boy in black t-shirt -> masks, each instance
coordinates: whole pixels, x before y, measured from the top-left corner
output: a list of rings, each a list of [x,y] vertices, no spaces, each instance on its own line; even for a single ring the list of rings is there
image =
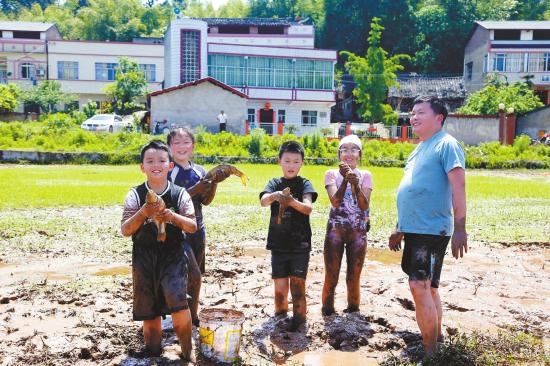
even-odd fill
[[[305,279],[307,275],[311,244],[311,231],[309,216],[312,210],[312,204],[317,199],[317,195],[310,181],[298,175],[304,159],[304,149],[300,144],[294,141],[289,141],[282,144],[279,151],[279,163],[282,169],[283,177],[271,179],[260,194],[260,202],[262,207],[271,205],[271,212],[267,243],[267,249],[271,251],[272,274],[275,290],[275,315],[285,315],[288,310],[288,297],[289,287],[292,296],[293,310],[293,316],[289,323],[289,330],[295,331],[306,319]],[[283,214],[281,222],[278,224],[279,208],[281,203],[287,207]],[[290,190],[290,197],[282,192],[287,186]]]

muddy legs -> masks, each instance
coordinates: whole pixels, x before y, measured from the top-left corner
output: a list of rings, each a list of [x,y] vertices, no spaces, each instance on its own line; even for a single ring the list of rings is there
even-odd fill
[[[293,325],[294,329],[298,328],[301,324],[305,322],[307,309],[306,307],[305,284],[305,279],[297,277],[291,276],[290,279],[290,289],[292,298],[293,310]]]
[[[347,245],[346,249],[347,271],[346,275],[347,295],[348,306],[346,310],[350,312],[358,311],[360,303],[360,279],[366,253],[366,243],[354,241],[351,245]]]
[[[344,248],[343,238],[340,232],[336,230],[329,230],[325,239],[324,250],[325,274],[325,280],[323,285],[322,298],[322,313],[326,316],[333,314],[335,312],[334,305],[335,288],[337,287],[338,280]]]
[[[432,355],[435,351],[437,338],[439,334],[438,329],[440,326],[440,319],[436,302],[436,300],[439,304],[439,309],[441,309],[441,305],[439,300],[439,296],[436,290],[437,300],[432,297],[433,292],[430,286],[431,282],[430,280],[423,281],[417,280],[410,280],[409,284],[416,306],[416,319],[421,332],[423,344],[427,355]]]
[[[189,309],[185,309],[172,313],[172,319],[175,332],[179,340],[182,353],[181,358],[185,360],[190,360],[191,356],[192,347],[191,338],[192,333],[191,316]]]
[[[325,281],[323,286],[322,301],[322,313],[326,316],[334,313],[334,298],[344,250],[345,246],[346,254],[347,271],[346,278],[348,307],[346,311],[351,312],[359,310],[360,298],[360,277],[365,258],[367,245],[365,233],[353,230],[336,229],[334,228],[327,231],[324,249],[325,273]],[[349,240],[345,242],[346,235]],[[346,233],[351,231],[351,234]]]
[[[288,302],[289,282],[289,278],[278,278],[274,280],[274,285],[275,307],[275,315],[287,314],[288,310]]]
[[[156,356],[161,354],[161,343],[162,333],[161,324],[161,320],[160,316],[154,319],[150,320],[145,320],[143,323],[143,330],[144,340],[147,350],[152,354]]]
[[[198,325],[198,309],[200,293],[202,278],[201,273],[193,252],[190,246],[186,244],[185,248],[188,259],[188,285],[187,292],[191,298],[189,301],[189,308],[193,324]]]

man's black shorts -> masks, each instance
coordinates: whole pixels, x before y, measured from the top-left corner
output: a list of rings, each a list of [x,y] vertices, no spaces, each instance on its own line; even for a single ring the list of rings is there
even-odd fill
[[[133,319],[137,321],[148,320],[188,308],[187,295],[187,259],[183,245],[160,244],[153,246],[134,245],[132,256],[133,294]]]
[[[450,236],[445,236],[424,234],[404,233],[404,239],[405,243],[401,266],[404,272],[409,275],[409,280],[431,280],[431,288],[438,288],[444,257]]]
[[[291,276],[306,279],[307,276],[310,252],[298,253],[292,253],[272,251],[271,257],[272,273],[272,279],[287,278]]]

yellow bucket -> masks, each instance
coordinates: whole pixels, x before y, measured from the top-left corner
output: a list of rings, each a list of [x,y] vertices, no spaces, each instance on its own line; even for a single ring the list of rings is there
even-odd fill
[[[199,341],[201,353],[206,357],[221,363],[230,363],[237,360],[239,351],[242,331],[242,325],[244,321],[244,314],[239,311],[228,309],[211,308],[202,310],[199,315],[200,326],[199,329]]]

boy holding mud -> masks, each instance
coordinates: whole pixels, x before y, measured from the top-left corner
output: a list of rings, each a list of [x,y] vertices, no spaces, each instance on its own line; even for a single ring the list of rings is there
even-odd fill
[[[305,279],[307,275],[311,246],[311,230],[309,216],[312,210],[312,204],[317,199],[317,195],[310,181],[298,175],[304,161],[304,149],[300,144],[294,141],[287,141],[281,145],[279,152],[279,163],[282,169],[283,177],[271,179],[259,196],[262,207],[271,205],[271,211],[267,242],[267,249],[271,251],[272,277],[274,281],[275,309],[275,316],[285,316],[288,310],[288,297],[289,287],[292,296],[293,310],[293,318],[287,319],[287,329],[295,332],[306,319]]]
[[[189,360],[191,356],[191,318],[186,297],[187,261],[183,245],[183,232],[193,233],[197,230],[193,205],[189,196],[184,189],[169,182],[167,178],[169,170],[173,167],[170,151],[167,145],[158,140],[152,140],[141,149],[141,170],[147,177],[146,182],[130,190],[125,198],[121,229],[123,236],[132,236],[133,316],[134,321],[143,321],[143,332],[146,349],[153,355],[160,355],[162,341],[161,316],[171,313],[175,332],[180,342],[182,352],[181,358]],[[165,241],[158,241],[158,222],[164,222],[166,235]],[[164,202],[149,203],[148,192],[150,197],[154,191]]]

